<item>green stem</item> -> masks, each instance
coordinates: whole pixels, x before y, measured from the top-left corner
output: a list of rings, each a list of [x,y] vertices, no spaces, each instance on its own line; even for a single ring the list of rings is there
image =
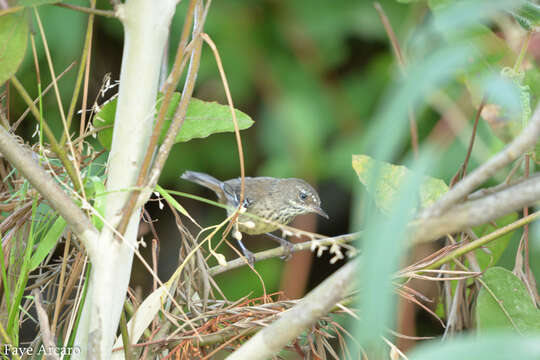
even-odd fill
[[[69,160],[66,153],[57,141],[52,131],[46,122],[43,120],[39,110],[33,102],[31,98],[19,80],[13,75],[10,80],[30,109],[37,121],[41,124],[46,135],[50,143],[51,149],[58,157],[64,167],[66,172],[70,178],[76,191],[80,192],[81,188],[75,169]]]
[[[526,36],[525,40],[520,50],[520,52],[517,59],[513,69],[515,73],[516,72],[519,71],[520,68],[528,48],[529,42],[531,38],[532,33],[528,32]]]
[[[122,310],[121,314],[120,323],[121,335],[123,343],[124,354],[126,360],[132,360],[132,350],[130,342],[128,330],[126,317],[125,310]]]
[[[20,305],[26,286],[30,270],[30,261],[35,239],[34,228],[35,221],[30,221],[30,228],[25,246],[25,251],[23,256],[21,269],[14,290],[14,298],[8,313],[7,329],[11,336],[12,340],[16,343],[12,344],[18,347],[19,343],[18,339],[19,325],[18,317],[21,309]],[[32,219],[34,219],[38,202],[38,196],[36,195],[33,200],[32,207]],[[25,232],[21,232],[22,235]]]
[[[76,335],[80,321],[81,316],[84,306],[87,294],[90,275],[91,269],[91,263],[89,263],[86,270],[85,277],[84,285],[79,306],[77,310],[76,319],[71,333],[68,342],[67,348],[72,348],[75,340]],[[70,360],[71,356],[67,355],[65,359]]]
[[[61,3],[57,3],[56,6],[67,8],[72,10],[90,14],[93,15],[97,15],[111,18],[116,17],[116,13],[114,11],[97,9],[94,8],[95,5],[90,8],[69,4]]]
[[[3,283],[4,293],[5,305],[8,310],[10,308],[11,292],[11,287],[7,277],[6,267],[4,261],[4,257],[3,246],[0,245],[0,264],[1,278]],[[1,330],[3,331],[3,327]],[[1,235],[0,238],[2,238]],[[0,325],[1,327],[1,322]]]
[[[423,270],[430,270],[435,269],[446,263],[471,251],[475,250],[500,237],[525,225],[530,223],[540,217],[540,211],[539,211],[522,218],[514,222],[496,230],[487,235],[460,247],[449,253],[437,261],[423,268]]]
[[[90,44],[91,44],[93,29],[94,19],[94,15],[95,14],[91,13],[88,19],[87,31],[86,32],[85,43],[83,48],[83,52],[81,57],[81,61],[75,85],[71,102],[66,119],[67,126],[68,130],[71,126],[71,125],[81,86],[86,66],[86,64],[89,60]],[[63,132],[60,142],[60,144],[62,147],[67,139],[67,133]],[[95,0],[91,0],[91,9],[95,8]]]

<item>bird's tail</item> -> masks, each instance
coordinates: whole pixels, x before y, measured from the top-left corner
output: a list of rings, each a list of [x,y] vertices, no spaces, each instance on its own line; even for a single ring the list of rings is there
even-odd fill
[[[185,171],[181,176],[181,178],[198,184],[205,187],[210,189],[215,192],[220,200],[225,197],[223,186],[223,182],[207,174],[199,172],[189,171]]]

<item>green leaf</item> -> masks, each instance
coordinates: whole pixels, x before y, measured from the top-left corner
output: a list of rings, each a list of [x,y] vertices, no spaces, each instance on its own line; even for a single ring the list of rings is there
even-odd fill
[[[0,86],[11,77],[16,72],[24,57],[27,45],[28,33],[29,30],[27,21],[23,13],[16,13],[5,15],[0,17]]]
[[[515,11],[511,12],[515,19],[525,30],[530,31],[536,31],[540,23],[540,6],[529,1],[526,1],[523,6]]]
[[[489,290],[482,288],[478,296],[476,310],[476,318],[478,333],[483,334],[489,331],[504,329],[513,330],[521,334],[540,331],[540,313],[533,302],[523,282],[510,271],[501,267],[494,267],[489,269],[482,275],[482,279]]]
[[[215,102],[208,102],[193,98],[189,102],[185,119],[183,124],[175,139],[175,143],[188,141],[194,138],[205,138],[214,133],[229,132],[234,132],[234,125],[229,106],[219,104]],[[104,105],[94,118],[93,123],[95,128],[114,125],[114,120],[116,109],[117,99],[113,99]],[[166,113],[165,121],[160,136],[160,144],[164,139],[178,105],[181,97],[181,93],[174,93]],[[247,114],[235,109],[235,113],[240,131],[249,128],[254,122]],[[110,149],[112,141],[112,126],[99,132],[98,139],[106,149]],[[158,111],[161,103],[162,96],[160,95],[157,102],[157,109]]]
[[[475,251],[476,257],[479,265],[482,270],[484,270],[491,266],[496,264],[506,249],[515,231],[512,231],[500,237],[484,246],[484,249],[479,249]],[[500,218],[495,221],[496,227],[489,223],[472,228],[474,232],[478,237],[483,237],[496,230],[514,222],[518,219],[518,213],[511,213]],[[488,252],[485,251],[487,248]]]
[[[516,231],[514,230],[492,241],[485,245],[480,249],[475,250],[474,253],[478,264],[481,270],[483,271],[497,263],[504,252],[507,248],[509,243]],[[510,213],[494,221],[495,227],[492,224],[493,222],[474,227],[473,230],[477,237],[483,237],[494,231],[514,222],[518,219],[518,213]],[[442,318],[446,317],[444,302],[439,302],[436,309],[436,314]],[[451,292],[453,295],[458,282],[455,280],[450,281]],[[456,270],[456,265],[451,262],[449,270]],[[472,285],[475,280],[473,279],[467,279],[467,285]],[[466,288],[466,296],[469,296],[470,292],[470,288]],[[461,236],[458,237],[458,242],[462,241]],[[465,261],[467,266],[471,263],[467,260]]]
[[[376,160],[366,155],[353,155],[353,167],[362,183],[366,186],[368,191],[373,197],[378,208],[384,213],[389,214],[397,200],[395,200],[401,186],[412,173],[408,168]],[[432,204],[442,195],[448,191],[448,187],[443,180],[425,176],[423,183],[420,187],[420,207],[426,207]],[[375,184],[371,184],[374,170],[378,171],[378,177]]]
[[[106,197],[104,196],[106,193],[105,184],[104,186],[103,180],[96,176],[92,176],[91,179],[91,190],[93,195],[94,201],[93,206],[96,211],[103,217],[105,213]],[[103,226],[103,222],[101,218],[95,214],[93,214],[91,220],[95,227],[99,230],[101,230]]]
[[[47,256],[50,252],[56,245],[62,234],[66,226],[66,222],[63,218],[59,216],[51,227],[47,232],[43,238],[39,243],[34,253],[31,258],[30,265],[30,271],[36,269]]]
[[[183,206],[179,203],[164,189],[161,186],[157,185],[156,186],[155,190],[159,192],[160,195],[164,197],[164,199],[182,214],[189,218],[193,223],[198,225],[198,224],[195,219],[194,220],[191,216]]]
[[[513,66],[515,61],[515,54],[505,41],[498,36],[487,24],[491,17],[512,8],[513,3],[505,0],[471,1],[439,0],[429,0],[429,5],[434,15],[434,23],[438,33],[442,35],[448,43],[459,43],[468,44],[474,49],[469,55],[469,60],[463,68],[460,78],[468,88],[473,106],[478,106],[486,92],[486,88],[481,84],[485,75],[492,73],[494,69],[503,66]]]
[[[523,84],[529,87],[532,99],[531,106],[533,108],[535,108],[537,104],[540,97],[540,72],[538,68],[535,64],[531,64],[531,67],[526,70],[524,77]]]
[[[37,6],[47,4],[53,4],[62,2],[62,0],[19,0],[18,3],[21,6]]]
[[[540,71],[535,64],[531,64],[531,67],[525,71],[523,85],[527,86],[530,90],[531,104],[530,103],[531,108],[535,108],[539,102],[540,96]],[[536,160],[540,159],[540,141],[535,144],[534,155]]]
[[[414,348],[410,354],[407,354],[410,360],[431,360],[435,359],[440,360],[507,360],[511,359],[528,360],[535,360],[540,358],[540,337],[521,336],[510,333],[500,333],[487,336],[459,336],[453,339],[441,342],[436,340],[422,344]]]

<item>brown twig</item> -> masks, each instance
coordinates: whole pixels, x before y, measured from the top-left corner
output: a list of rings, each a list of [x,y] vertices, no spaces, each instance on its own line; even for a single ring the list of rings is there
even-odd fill
[[[382,7],[379,2],[375,2],[374,6],[382,22],[391,44],[399,66],[403,74],[407,73],[405,70],[406,62],[400,47],[399,42],[396,36],[391,24]],[[412,107],[409,104],[408,110],[409,124],[411,139],[411,144],[415,158],[418,158],[419,148],[418,131],[416,118]]]
[[[20,95],[29,107],[36,120],[42,127],[50,143],[51,149],[58,157],[62,163],[76,190],[80,191],[80,185],[76,171],[72,164],[69,160],[66,153],[62,147],[61,148],[54,134],[44,119],[42,119],[40,112],[23,86],[15,76],[11,76],[10,81],[18,91]]]
[[[90,8],[64,3],[56,3],[55,5],[57,6],[66,8],[77,11],[90,14],[91,15],[97,15],[111,18],[116,17],[117,17],[115,11],[96,9],[92,7]]]
[[[462,246],[456,247],[452,250],[439,259],[422,266],[423,269],[435,269],[446,263],[463,255],[471,251],[478,249],[492,241],[497,239],[506,234],[539,218],[540,218],[540,212],[536,212],[498,229],[476,240],[470,242]]]
[[[481,113],[486,103],[486,97],[483,97],[479,106],[477,110],[470,140],[466,156],[462,165],[461,170],[461,178],[462,178],[467,175],[466,174],[467,169],[468,165],[472,152],[473,147],[476,137],[477,127]]]
[[[49,321],[45,310],[42,303],[40,290],[36,288],[31,292],[34,298],[34,302],[39,321],[41,337],[42,337],[43,343],[47,348],[53,349],[57,348],[49,326]],[[52,351],[47,353],[45,358],[50,359],[59,359],[59,355]]]
[[[361,233],[353,233],[349,234],[333,237],[313,240],[292,244],[291,248],[287,249],[282,246],[268,250],[254,253],[254,262],[256,262],[272,258],[281,257],[288,254],[290,252],[291,253],[313,249],[324,249],[325,247],[335,245],[333,244],[342,245],[351,242],[361,236]],[[230,261],[225,265],[220,265],[210,268],[208,272],[212,276],[214,276],[233,269],[246,265],[245,259],[241,258],[237,258],[237,259]]]
[[[50,74],[52,79],[53,87],[63,127],[63,131],[67,134],[67,146],[72,157],[72,163],[68,159],[65,161],[75,165],[72,166],[73,172],[73,176],[72,181],[74,182],[74,186],[84,199],[86,199],[84,186],[82,180],[79,168],[79,160],[69,136],[69,129],[67,124],[63,106],[58,85],[56,81],[56,77],[54,69],[53,62],[49,49],[43,26],[37,9],[33,7],[35,17],[41,37]],[[59,149],[63,151],[63,146],[60,142]],[[62,163],[65,167],[66,164]]]
[[[28,107],[23,113],[15,122],[11,127],[10,131],[14,133],[20,124],[31,110]],[[37,97],[33,102],[33,104],[37,104],[40,98],[41,98],[48,93],[53,86],[53,82],[51,81],[47,87],[42,91],[40,96]],[[65,74],[73,68],[76,63],[72,62],[71,64],[67,66],[65,70],[57,76],[56,81],[60,80]]]
[[[210,47],[213,52],[219,71],[224,88],[231,113],[235,131],[235,136],[238,150],[240,166],[240,173],[241,183],[239,203],[240,204],[236,210],[235,213],[228,226],[223,233],[222,237],[226,237],[238,216],[242,205],[244,201],[245,185],[245,170],[243,150],[240,132],[233,103],[228,84],[219,53],[215,44],[207,34],[203,33],[201,35],[204,40]]]
[[[89,68],[91,56],[92,40],[94,20],[94,13],[89,14],[88,21],[82,55],[80,65],[75,84],[71,101],[66,120],[68,130],[71,126],[72,121],[75,111],[75,107],[77,103],[80,90],[84,74],[85,80],[85,84],[83,92],[83,97],[81,121],[80,128],[84,129],[86,113],[86,106],[88,90],[88,80],[90,68]],[[63,132],[60,142],[63,146],[69,135],[69,132]],[[95,10],[96,2],[95,0],[90,1],[91,10]],[[82,136],[82,129],[80,133]],[[82,148],[80,150],[82,153]]]
[[[263,329],[245,343],[229,357],[230,360],[251,359],[264,359],[273,356],[303,331],[310,326],[327,313],[344,297],[354,279],[354,276],[357,272],[358,260],[346,264],[325,280],[307,295],[296,305],[288,311],[282,314],[279,319]]]
[[[191,55],[191,61],[181,99],[165,138],[159,149],[154,165],[150,173],[148,179],[146,173],[150,167],[151,160],[154,155],[161,129],[173,92],[177,85],[183,70],[182,64],[190,27],[194,16],[186,17],[175,61],[173,71],[167,80],[167,87],[164,99],[161,105],[160,111],[156,125],[153,132],[147,152],[146,152],[136,184],[140,188],[146,182],[147,186],[153,189],[155,185],[174,142],[174,140],[184,121],[188,105],[192,95],[199,66],[202,43],[201,35],[203,23],[202,25],[203,17],[201,16],[193,31],[193,40],[194,44]],[[123,210],[123,215],[117,229],[120,234],[124,233],[132,213],[136,206],[140,195],[140,190],[134,190],[130,195]],[[192,0],[189,8],[190,14],[194,14],[197,0]]]
[[[51,330],[54,335],[56,333],[56,329],[57,323],[61,308],[61,301],[64,289],[64,282],[69,253],[71,240],[71,232],[68,232],[64,246],[64,252],[62,260],[60,275],[58,283],[58,288],[56,298],[55,307],[53,315]]]
[[[92,256],[95,244],[94,241],[98,235],[97,231],[84,213],[63,190],[47,172],[32,158],[32,154],[20,144],[2,127],[0,127],[0,151],[25,177],[60,214],[85,245]]]
[[[536,142],[540,134],[540,104],[536,109],[528,126],[523,130],[521,134],[512,141],[507,147],[480,166],[473,172],[458,183],[449,191],[445,194],[434,204],[430,207],[421,212],[420,217],[425,219],[436,216],[438,217],[451,207],[463,199],[471,192],[495,174],[499,170],[532,148]]]

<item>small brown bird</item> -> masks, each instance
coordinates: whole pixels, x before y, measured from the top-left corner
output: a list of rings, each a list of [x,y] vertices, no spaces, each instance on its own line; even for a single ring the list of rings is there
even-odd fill
[[[298,215],[310,213],[316,213],[328,219],[328,215],[321,209],[319,195],[313,187],[303,180],[294,178],[283,179],[268,177],[245,177],[245,185],[243,206],[246,208],[246,212],[272,222],[267,222],[242,214],[238,218],[238,230],[243,233],[252,235],[267,234],[273,239],[280,242],[282,246],[291,247],[289,242],[271,233],[280,227],[274,223],[285,225],[289,223]],[[221,181],[205,173],[186,171],[180,178],[202,185],[212,190],[217,194],[219,202],[231,207],[228,211],[229,216],[239,204],[241,188],[241,178],[236,178],[225,181]],[[243,245],[240,234],[236,232],[235,236],[244,254],[252,264],[254,255]]]

